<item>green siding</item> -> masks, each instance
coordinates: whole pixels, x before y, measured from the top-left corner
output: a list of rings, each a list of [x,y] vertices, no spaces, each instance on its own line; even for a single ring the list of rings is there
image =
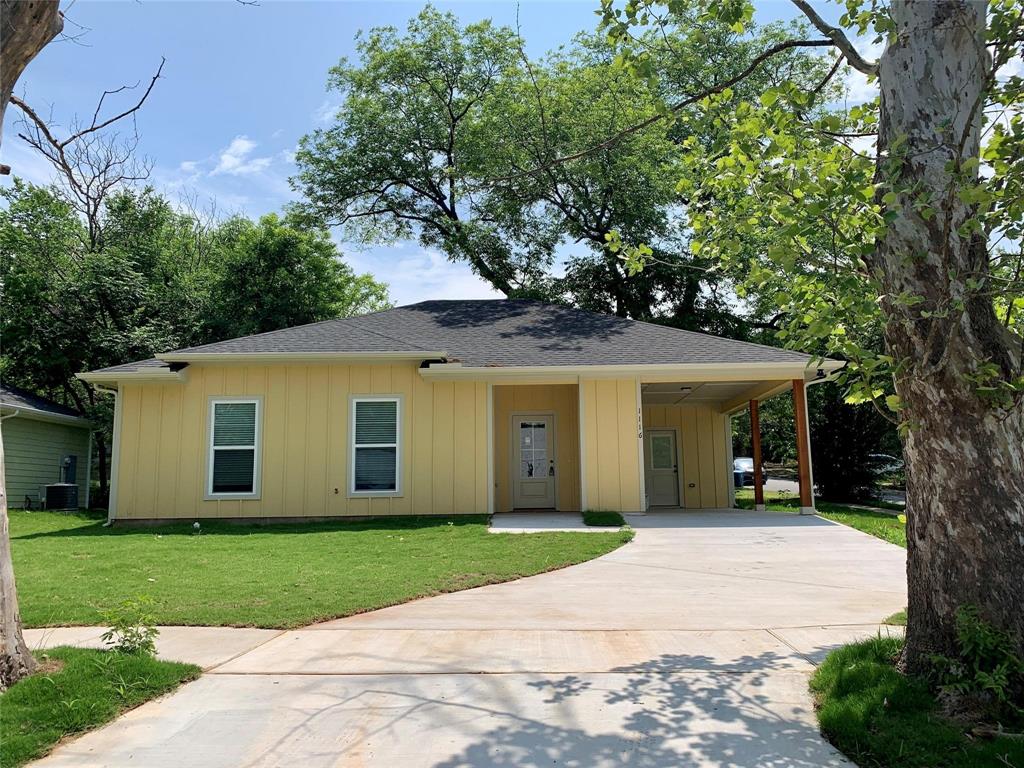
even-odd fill
[[[40,486],[60,482],[60,462],[64,456],[73,455],[77,456],[77,478],[80,503],[85,504],[86,483],[88,468],[90,431],[86,428],[32,419],[20,415],[4,419],[1,426],[4,451],[5,479],[9,506],[13,508],[23,508],[26,495],[32,498],[34,506],[38,500]]]

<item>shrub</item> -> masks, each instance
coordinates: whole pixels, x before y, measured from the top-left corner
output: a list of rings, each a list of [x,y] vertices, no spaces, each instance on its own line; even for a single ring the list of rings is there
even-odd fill
[[[1024,717],[1024,709],[1020,705],[1024,691],[1024,662],[1016,655],[1014,645],[1009,635],[986,622],[975,606],[965,606],[958,610],[956,618],[956,638],[958,655],[953,658],[941,655],[932,655],[940,694],[952,714],[968,714],[977,718],[988,716],[998,719]]]
[[[621,527],[626,525],[626,521],[620,513],[612,511],[605,511],[589,510],[583,512],[583,518],[586,525],[590,526],[613,527]]]
[[[122,653],[152,657],[156,655],[155,640],[159,633],[155,625],[155,619],[152,612],[153,600],[147,596],[140,596],[134,599],[122,601],[118,607],[104,613],[104,621],[111,627],[102,636],[103,641],[114,650]]]

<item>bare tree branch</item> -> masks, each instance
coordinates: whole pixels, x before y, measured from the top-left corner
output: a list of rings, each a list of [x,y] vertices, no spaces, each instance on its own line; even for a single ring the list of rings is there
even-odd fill
[[[797,7],[822,34],[826,35],[845,57],[853,68],[867,75],[875,77],[878,73],[878,62],[870,62],[862,57],[842,30],[827,23],[817,12],[807,0],[791,0]]]
[[[62,32],[64,21],[63,16],[59,9],[59,0],[49,0],[31,3],[12,0],[0,0],[0,139],[2,139],[3,118],[18,78],[29,63],[48,43]],[[0,165],[0,175],[10,174],[10,168],[5,165]]]

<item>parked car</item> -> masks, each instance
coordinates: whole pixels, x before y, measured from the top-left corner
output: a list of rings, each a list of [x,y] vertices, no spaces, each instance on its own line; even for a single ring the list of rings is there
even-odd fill
[[[734,480],[735,487],[740,488],[745,486],[754,484],[754,462],[752,458],[748,457],[736,457],[733,462]],[[762,467],[762,486],[766,483],[767,478]]]

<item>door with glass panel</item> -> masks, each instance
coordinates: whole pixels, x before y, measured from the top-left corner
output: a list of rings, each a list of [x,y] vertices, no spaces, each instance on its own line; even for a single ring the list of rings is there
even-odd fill
[[[512,430],[513,450],[512,454],[513,506],[517,509],[553,509],[555,505],[555,460],[553,426],[554,419],[552,414],[536,415],[512,415]]]
[[[645,471],[645,482],[649,506],[662,506],[679,507],[679,482],[676,434],[674,430],[646,430]]]

